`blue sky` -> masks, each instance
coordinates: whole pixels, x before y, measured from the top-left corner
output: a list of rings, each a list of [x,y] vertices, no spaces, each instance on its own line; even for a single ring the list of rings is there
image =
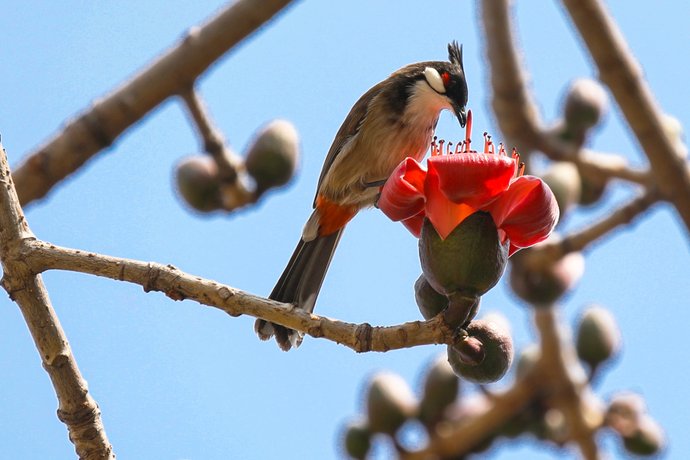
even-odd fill
[[[260,206],[229,216],[198,217],[182,207],[171,186],[174,164],[201,148],[179,102],[169,100],[43,201],[28,209],[28,221],[38,237],[56,244],[135,259],[157,261],[261,295],[267,295],[289,258],[308,213],[323,158],[344,116],[361,93],[399,67],[414,61],[444,59],[448,40],[462,41],[476,133],[486,129],[500,137],[490,115],[486,67],[476,9],[472,2],[355,1],[301,2],[216,64],[199,82],[208,107],[231,145],[241,152],[258,127],[274,118],[289,118],[301,133],[303,154],[299,175],[288,189],[273,193]],[[359,354],[324,340],[307,339],[299,350],[282,354],[273,343],[260,343],[253,334],[253,318],[231,318],[221,312],[188,301],[175,303],[157,293],[144,294],[140,287],[85,275],[57,272],[45,274],[45,281],[81,369],[101,407],[106,430],[120,459],[328,458],[338,456],[337,439],[342,422],[361,410],[362,383],[379,368],[398,372],[418,390],[420,370],[443,349],[429,346],[383,354]],[[1,14],[0,131],[12,165],[59,129],[63,122],[117,85],[223,4],[218,1],[17,2]],[[690,408],[684,384],[689,378],[686,341],[690,296],[687,234],[670,206],[658,206],[630,230],[620,231],[588,251],[585,277],[564,303],[562,315],[571,324],[586,303],[597,302],[613,310],[622,330],[625,350],[596,390],[604,397],[619,389],[639,391],[670,436],[669,459],[690,451]],[[400,225],[388,221],[379,211],[362,212],[346,231],[317,304],[318,313],[354,322],[388,325],[419,318],[411,287],[420,272],[415,239]],[[55,417],[55,396],[17,307],[5,298],[0,300],[0,366],[6,370],[0,395],[0,458],[73,458],[65,427]],[[690,42],[686,24],[690,9],[686,2],[668,1],[651,7],[645,2],[611,2],[612,9],[662,107],[685,123],[690,119],[686,88]],[[597,75],[556,2],[518,2],[519,39],[544,118],[551,121],[558,113],[563,89],[572,78]],[[535,340],[528,312],[501,281],[482,301],[482,311],[499,310],[511,320],[517,349]],[[646,162],[614,106],[593,142],[594,149],[625,154],[635,165]],[[532,440],[490,451],[489,458],[554,459],[554,454]],[[608,194],[602,207],[586,210],[567,222],[570,229],[604,214],[633,191],[621,185]],[[461,136],[457,123],[445,113],[437,133],[452,140]],[[613,458],[623,457],[609,436],[602,437]]]

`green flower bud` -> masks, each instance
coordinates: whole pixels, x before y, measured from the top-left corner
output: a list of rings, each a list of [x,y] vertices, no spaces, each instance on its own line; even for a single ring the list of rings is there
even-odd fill
[[[460,352],[456,346],[448,346],[448,360],[455,373],[462,378],[477,383],[490,383],[498,380],[505,375],[511,364],[513,357],[513,349],[511,337],[492,323],[482,320],[478,320],[470,323],[467,329],[468,336],[480,342],[483,348],[484,358],[477,364],[473,364],[471,359],[467,359],[467,350]]]
[[[448,298],[444,295],[439,293],[433,289],[423,274],[417,279],[414,286],[415,292],[415,299],[422,316],[427,320],[432,318],[448,307]]]
[[[521,379],[528,375],[541,357],[541,353],[539,345],[535,344],[530,344],[530,345],[522,349],[518,358],[515,371],[517,379]]]
[[[534,305],[549,305],[556,301],[576,284],[584,273],[584,256],[579,252],[568,253],[560,259],[554,261],[548,254],[529,248],[515,253],[511,259],[510,283],[513,290],[520,298]],[[553,235],[546,241],[551,241],[557,236]]]
[[[364,460],[371,447],[371,432],[364,421],[352,421],[345,427],[344,440],[345,449],[349,457],[353,459]]]
[[[369,428],[372,432],[393,435],[407,419],[413,416],[416,410],[416,401],[407,383],[398,374],[388,373],[379,373],[373,377],[369,385],[366,403]]]
[[[283,120],[274,120],[260,130],[247,151],[245,162],[247,173],[255,179],[257,189],[256,194],[260,195],[270,188],[282,186],[289,182],[295,173],[299,156],[299,139],[296,129],[290,122]]]
[[[457,292],[480,296],[493,287],[499,280],[505,268],[508,256],[508,243],[501,244],[492,216],[485,212],[476,212],[461,222],[448,236],[445,240],[441,239],[429,220],[425,218],[419,241],[420,262],[426,279],[436,291],[447,295]]]
[[[176,181],[179,194],[189,206],[198,211],[205,212],[209,212],[221,208],[220,186],[221,184],[219,177],[217,163],[209,156],[190,156],[180,161],[175,168]]]
[[[644,456],[651,456],[660,452],[665,446],[665,436],[663,430],[657,422],[648,415],[645,415],[640,418],[639,423],[637,428],[631,436],[623,437],[623,441],[625,449],[632,454]]]
[[[613,396],[606,412],[606,424],[621,435],[623,437],[631,437],[637,429],[641,418],[646,412],[646,405],[644,399],[640,395],[629,392],[622,392]]]
[[[598,124],[601,119],[608,109],[608,96],[602,85],[598,81],[582,78],[573,81],[568,89],[563,110],[564,114],[564,120],[569,132],[579,133],[584,132]]]
[[[583,361],[587,363],[593,368],[617,354],[621,346],[621,335],[613,315],[607,310],[598,306],[590,306],[583,314],[580,321],[577,332],[576,347],[579,358]]]
[[[433,362],[426,375],[424,383],[422,399],[420,403],[418,418],[425,426],[430,427],[443,420],[446,409],[456,401],[459,391],[459,380],[448,363],[445,357],[440,357]]]
[[[561,218],[565,215],[566,212],[579,202],[581,193],[581,183],[580,174],[577,167],[573,163],[567,162],[557,162],[552,164],[542,176],[542,178],[547,184],[553,192],[559,207]]]

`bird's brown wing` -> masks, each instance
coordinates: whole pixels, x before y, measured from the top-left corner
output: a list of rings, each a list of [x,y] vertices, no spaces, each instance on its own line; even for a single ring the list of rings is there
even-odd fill
[[[381,82],[374,86],[361,96],[351,109],[348,115],[338,131],[326,157],[320,174],[313,206],[315,207],[318,194],[325,177],[336,157],[342,150],[345,145],[359,130],[366,116],[369,104],[374,97],[381,92],[384,82]]]

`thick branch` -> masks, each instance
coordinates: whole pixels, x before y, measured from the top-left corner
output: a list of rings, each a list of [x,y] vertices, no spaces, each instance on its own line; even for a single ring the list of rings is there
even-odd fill
[[[501,130],[506,137],[509,144],[516,143],[521,149],[530,148],[535,144],[538,137],[538,128],[541,124],[537,108],[527,88],[527,76],[520,62],[520,57],[515,44],[516,40],[513,35],[513,26],[510,20],[510,0],[485,0],[481,3],[486,51],[490,66],[491,83],[493,90],[492,106]]]
[[[195,79],[227,51],[262,25],[288,4],[291,0],[238,0],[202,26],[192,28],[183,40],[152,63],[132,79],[102,99],[96,101],[92,106],[66,125],[63,130],[36,151],[32,152],[13,173],[21,203],[25,205],[46,195],[53,186],[77,170],[94,155],[111,144],[128,128],[169,97],[192,85]]]
[[[233,316],[245,314],[267,320],[305,333],[317,338],[322,337],[346,346],[358,352],[375,351],[381,352],[427,344],[452,343],[453,333],[443,322],[442,315],[426,322],[416,321],[388,327],[374,327],[368,324],[353,324],[314,315],[292,306],[267,299],[209,280],[185,273],[172,266],[113,257],[59,247],[38,240],[26,240],[21,254],[34,271],[40,272],[50,269],[60,269],[102,276],[141,285],[146,292],[159,291],[174,300],[191,299],[201,304],[218,308]]]
[[[587,386],[587,381],[578,361],[571,342],[567,342],[563,339],[556,316],[556,308],[535,308],[535,321],[541,340],[541,355],[540,369],[545,375],[550,391],[550,398],[554,407],[562,412],[569,430],[569,438],[577,444],[584,458],[588,460],[595,460],[601,458],[595,440],[595,436],[599,420],[589,415],[590,411],[595,412],[587,406],[587,402],[583,396]]]
[[[26,222],[15,191],[4,149],[0,146],[0,253],[3,270],[2,286],[19,306],[41,357],[42,363],[52,382],[59,402],[58,417],[68,428],[70,438],[80,459],[115,459],[101,420],[99,407],[88,391],[87,384],[80,372],[64,332],[53,308],[42,280],[22,259],[20,248],[24,241],[34,238]]]
[[[672,141],[665,133],[663,127],[663,114],[642,74],[642,69],[631,53],[622,34],[600,0],[562,0],[589,50],[599,70],[600,78],[610,89],[649,160],[658,186],[666,199],[673,203],[690,231],[690,177],[686,165]]]

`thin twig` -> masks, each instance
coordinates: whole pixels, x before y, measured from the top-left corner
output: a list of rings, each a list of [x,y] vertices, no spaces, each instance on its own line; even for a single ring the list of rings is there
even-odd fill
[[[288,327],[318,338],[324,338],[346,346],[358,352],[376,351],[380,352],[429,344],[452,343],[453,334],[440,315],[428,321],[416,321],[388,327],[375,327],[368,324],[354,324],[315,315],[289,305],[264,298],[209,280],[185,273],[172,266],[113,257],[77,250],[58,247],[48,243],[33,239],[25,240],[20,255],[34,271],[39,272],[51,269],[66,270],[106,277],[141,285],[146,292],[159,291],[174,300],[190,299],[202,304],[220,309],[233,316],[246,314]]]
[[[562,0],[599,70],[599,77],[610,89],[622,112],[648,158],[658,186],[665,198],[673,203],[689,231],[690,229],[690,178],[685,161],[681,157],[674,143],[665,132],[663,126],[663,114],[647,83],[643,78],[642,69],[630,51],[622,33],[613,20],[600,0]]]
[[[417,451],[412,451],[403,457],[406,460],[423,460],[431,458],[441,458],[459,456],[469,453],[478,444],[494,433],[529,404],[539,390],[539,386],[532,379],[526,378],[515,382],[508,390],[492,394],[490,403],[485,411],[444,426],[440,433],[433,437],[425,448]]]
[[[184,39],[119,88],[96,102],[75,119],[66,124],[63,130],[36,150],[28,155],[13,174],[21,204],[25,205],[46,195],[55,185],[80,168],[84,163],[113,142],[126,130],[165,100],[191,85],[197,77],[226,52],[273,17],[277,13],[289,4],[291,0],[238,0],[202,26],[192,28]]]
[[[187,111],[195,125],[204,145],[204,150],[214,158],[218,167],[222,179],[227,182],[234,182],[238,174],[238,168],[241,168],[242,162],[241,158],[226,146],[224,137],[221,132],[214,124],[210,115],[201,98],[193,86],[181,90],[179,94],[188,110]]]
[[[58,401],[58,418],[66,425],[78,456],[82,459],[115,459],[114,454],[101,420],[100,409],[88,390],[87,384],[80,372],[63,329],[53,308],[40,275],[33,271],[22,258],[20,248],[26,239],[32,239],[33,235],[27,224],[14,188],[5,152],[0,143],[0,253],[3,271],[2,286],[19,306],[39,353],[44,368],[52,381]]]
[[[583,229],[568,235],[557,241],[546,243],[532,249],[536,251],[543,251],[555,259],[559,259],[568,253],[583,250],[593,243],[617,228],[629,223],[638,216],[643,213],[660,198],[656,190],[649,190],[615,210],[599,221],[591,224]]]

